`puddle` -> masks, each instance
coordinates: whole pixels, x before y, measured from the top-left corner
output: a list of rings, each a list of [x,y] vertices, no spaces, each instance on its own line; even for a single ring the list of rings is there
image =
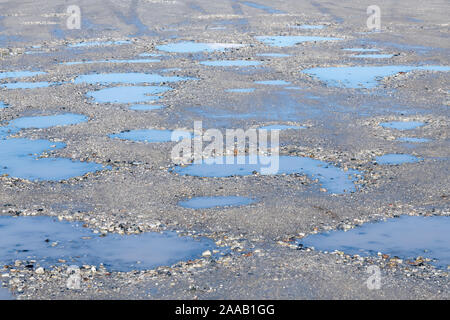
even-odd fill
[[[313,76],[324,82],[329,86],[333,87],[356,88],[373,88],[378,85],[378,81],[385,77],[394,75],[400,72],[422,71],[450,71],[450,67],[442,66],[425,66],[421,67],[409,66],[403,66],[369,66],[347,67],[339,67],[317,68],[307,69],[303,70],[303,73]]]
[[[176,140],[172,140],[172,136],[175,131],[168,130],[146,129],[141,130],[134,130],[126,131],[116,134],[110,134],[109,137],[112,138],[118,138],[124,140],[138,141],[141,142],[156,143],[178,141],[184,138],[191,138],[191,133],[186,131],[182,131],[176,130],[178,139]]]
[[[257,3],[246,1],[245,1],[240,2],[240,3],[248,6],[254,8],[259,9],[271,14],[282,14],[286,12],[282,11]]]
[[[314,179],[318,179],[320,183],[332,193],[343,193],[357,190],[356,189],[351,176],[360,172],[353,170],[349,170],[346,172],[339,168],[327,163],[314,159],[306,157],[286,156],[281,156],[278,158],[279,162],[279,169],[275,172],[271,170],[270,166],[276,162],[277,157],[259,156],[256,164],[249,164],[249,156],[221,156],[210,159],[206,159],[200,164],[195,163],[184,167],[178,166],[174,167],[173,171],[181,175],[185,175],[205,177],[218,177],[241,176],[251,175],[255,172],[268,175],[277,174],[292,174],[297,173],[302,174],[306,174]]]
[[[182,71],[182,69],[180,68],[166,68],[168,69],[164,69],[160,70],[160,72],[165,73],[171,72],[175,72]]]
[[[426,124],[425,123],[416,121],[395,121],[391,122],[387,122],[381,123],[379,124],[384,128],[394,129],[401,130],[411,130],[422,126]]]
[[[214,241],[204,238],[198,240],[190,237],[179,237],[176,232],[168,232],[160,233],[152,232],[135,235],[127,235],[109,234],[103,237],[93,233],[91,230],[81,227],[81,223],[60,222],[51,217],[7,217],[0,217],[0,228],[2,236],[0,240],[0,261],[4,264],[10,264],[17,260],[37,260],[38,264],[46,268],[53,265],[60,265],[59,259],[65,260],[67,265],[92,265],[99,266],[102,262],[108,270],[127,272],[133,270],[141,270],[152,269],[159,266],[169,266],[180,261],[184,261],[201,257],[202,251],[215,249]]]
[[[145,111],[156,110],[161,109],[166,107],[163,105],[159,105],[141,104],[134,104],[129,107],[130,110],[141,111]]]
[[[282,80],[269,80],[265,81],[255,81],[254,83],[258,84],[267,85],[281,86],[285,85],[289,85],[292,83]]]
[[[105,46],[120,45],[124,45],[133,43],[129,40],[123,40],[121,41],[98,41],[86,42],[82,42],[74,44],[68,44],[68,47],[73,48],[93,47]]]
[[[262,64],[262,62],[261,61],[241,60],[216,60],[214,61],[204,61],[200,62],[200,64],[208,66],[228,67],[232,67],[237,66],[235,67],[246,66],[256,66]]]
[[[257,56],[266,57],[283,58],[281,57],[288,57],[292,56],[288,54],[274,53],[264,53],[260,54],[257,54]]]
[[[230,126],[230,119],[235,119],[239,121],[243,119],[248,119],[251,121],[259,121],[263,123],[280,123],[303,122],[312,117],[323,117],[323,110],[300,102],[291,94],[286,90],[277,90],[271,91],[269,95],[260,96],[256,96],[245,94],[240,95],[242,105],[249,106],[248,110],[244,113],[239,107],[235,110],[231,110],[219,108],[212,106],[189,107],[186,110],[195,114],[196,117],[201,117],[204,119],[208,119],[214,123],[210,124],[215,127],[220,126]],[[281,104],[284,108],[278,108]]]
[[[299,87],[294,86],[290,86],[288,87],[284,87],[285,90],[301,90],[301,88]]]
[[[352,55],[351,57],[355,58],[372,59],[388,59],[393,57],[395,55],[391,54],[362,54],[360,55]]]
[[[0,101],[0,109],[5,108],[6,108],[10,105],[5,104],[4,102]]]
[[[257,36],[256,39],[270,46],[277,47],[286,47],[293,46],[297,44],[306,42],[327,41],[331,41],[344,40],[340,38],[327,37],[313,36]]]
[[[33,181],[36,180],[57,181],[83,175],[90,172],[94,172],[109,168],[97,163],[89,162],[72,161],[71,159],[42,157],[46,153],[53,150],[64,148],[66,144],[59,142],[53,142],[46,140],[32,140],[24,138],[14,138],[8,139],[7,136],[17,132],[21,129],[30,128],[46,128],[54,126],[59,126],[75,124],[87,120],[85,116],[73,114],[64,114],[62,115],[48,116],[28,117],[20,118],[10,121],[8,126],[0,127],[0,175],[7,174],[13,177],[25,179]]]
[[[292,129],[296,130],[300,129],[304,129],[306,128],[302,126],[288,125],[276,124],[274,125],[270,125],[261,127],[258,129],[273,130],[285,130]]]
[[[140,56],[138,57],[158,57],[162,56],[160,54],[152,53],[142,53],[138,55]]]
[[[122,103],[122,104],[135,103],[133,104],[144,102],[159,100],[162,97],[156,96],[150,96],[153,94],[157,94],[166,92],[173,89],[172,88],[163,86],[120,86],[114,87],[101,89],[96,91],[89,91],[86,95],[94,100],[94,102],[101,103],[115,103],[113,104]]]
[[[250,93],[255,91],[255,89],[253,88],[238,88],[234,89],[226,89],[225,92],[236,93]]]
[[[35,128],[38,129],[47,128],[57,126],[61,126],[72,125],[87,121],[89,117],[83,116],[85,115],[66,113],[68,114],[64,114],[45,116],[23,117],[19,118],[9,121],[8,127],[23,129]]]
[[[240,48],[244,46],[243,44],[227,43],[204,43],[190,42],[186,41],[186,42],[171,43],[169,44],[156,46],[156,49],[162,51],[176,53],[192,53],[205,52],[224,51],[228,49],[236,48]]]
[[[405,163],[414,163],[419,161],[422,160],[414,156],[407,154],[387,154],[385,155],[376,157],[376,161],[378,164],[385,165],[399,165]]]
[[[41,72],[23,71],[17,71],[15,72],[0,72],[0,79],[11,78],[22,78],[45,74],[45,72]]]
[[[377,52],[381,51],[379,49],[371,48],[343,48],[345,49],[341,49],[345,51],[356,52]]]
[[[405,259],[414,259],[420,256],[432,259],[438,259],[433,264],[439,267],[447,267],[450,263],[450,232],[450,217],[442,216],[425,217],[421,216],[402,216],[399,218],[395,218],[382,222],[368,223],[345,232],[343,231],[335,231],[307,236],[299,242],[308,247],[313,247],[317,250],[326,251],[331,251],[338,250],[352,255],[356,254],[364,256],[375,255],[380,252]]]
[[[162,76],[158,74],[136,73],[104,73],[102,74],[93,74],[81,75],[75,78],[74,83],[78,84],[82,83],[93,84],[102,84],[123,83],[127,84],[148,83],[176,82],[180,81],[189,80],[193,80],[196,78],[173,76]]]
[[[308,30],[315,29],[323,29],[326,27],[323,25],[293,25],[295,26],[291,26],[291,28],[298,29],[304,29]]]
[[[181,206],[181,207],[193,209],[203,209],[223,207],[234,207],[243,206],[251,204],[255,202],[255,200],[250,198],[238,196],[213,196],[211,197],[197,197],[187,200],[181,201],[177,204]]]
[[[44,82],[14,82],[16,83],[11,83],[1,84],[2,87],[9,89],[28,89],[43,88],[53,86],[60,85],[60,83]]]
[[[406,137],[403,137],[396,139],[403,142],[418,143],[425,143],[431,141],[430,139],[422,138]]]
[[[64,158],[39,158],[43,153],[52,150],[64,148],[66,144],[45,140],[13,139],[0,140],[0,175],[5,174],[14,177],[33,181],[37,180],[56,181],[63,180],[78,176],[82,176],[87,173],[92,172],[96,172],[105,169],[101,164],[85,162],[74,161]]]
[[[122,60],[110,59],[112,60],[108,60],[88,61],[83,61],[65,62],[61,64],[66,65],[72,65],[91,64],[112,63],[118,64],[125,63],[135,64],[138,63],[152,63],[159,62],[162,60],[156,59],[136,59]]]
[[[0,299],[1,301],[10,300],[14,300],[14,298],[13,296],[7,288],[4,288],[0,287]]]

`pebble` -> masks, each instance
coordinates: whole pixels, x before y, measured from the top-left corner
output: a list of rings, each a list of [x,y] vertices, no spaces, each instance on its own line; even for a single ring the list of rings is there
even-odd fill
[[[210,250],[207,250],[203,252],[202,255],[204,257],[210,257],[212,254]]]
[[[38,267],[40,268],[37,268],[35,272],[37,273],[35,274],[44,274],[45,272],[43,267]]]

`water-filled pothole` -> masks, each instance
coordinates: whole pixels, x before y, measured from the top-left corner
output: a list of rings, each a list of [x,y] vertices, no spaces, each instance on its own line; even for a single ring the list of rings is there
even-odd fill
[[[416,143],[425,143],[431,141],[430,139],[424,138],[406,137],[401,137],[396,140],[398,140],[403,142]]]
[[[247,1],[242,1],[241,3],[250,7],[262,10],[270,14],[284,14],[285,12],[280,10],[269,7],[258,3]]]
[[[270,46],[277,47],[286,47],[293,46],[297,44],[306,42],[327,41],[332,41],[343,40],[340,38],[329,37],[313,36],[257,36],[256,39]]]
[[[0,174],[7,174],[14,177],[31,180],[36,180],[57,181],[83,175],[90,172],[94,172],[109,168],[96,163],[73,161],[69,159],[61,158],[53,158],[43,157],[46,152],[58,149],[64,148],[66,144],[58,142],[53,142],[46,140],[34,140],[22,138],[8,138],[8,135],[16,133],[21,129],[36,128],[47,128],[55,126],[61,126],[79,123],[87,120],[86,116],[74,114],[61,114],[63,115],[43,116],[18,118],[13,120],[6,126],[0,127]]]
[[[96,47],[107,46],[120,45],[124,45],[133,43],[129,40],[120,40],[118,41],[89,41],[72,44],[68,44],[68,47],[73,48]]]
[[[35,71],[14,71],[10,72],[0,72],[0,79],[11,78],[18,78],[33,77],[33,76],[45,74],[45,72]]]
[[[67,114],[50,115],[46,116],[34,116],[17,118],[9,122],[7,127],[11,128],[24,129],[34,128],[39,129],[52,127],[57,126],[61,126],[72,125],[87,121],[89,117],[79,114],[65,113]]]
[[[0,301],[10,300],[14,300],[14,298],[13,296],[7,288],[4,288],[0,287]]]
[[[384,122],[379,124],[384,128],[394,129],[401,130],[411,130],[425,125],[425,123],[424,122],[414,121],[394,121],[390,122]]]
[[[391,54],[359,54],[357,55],[352,55],[351,57],[355,58],[368,59],[389,59],[393,57],[395,55]]]
[[[258,84],[267,85],[280,86],[289,85],[292,83],[282,80],[266,80],[264,81],[256,81],[253,83]]]
[[[209,197],[197,197],[186,200],[181,201],[177,204],[181,206],[181,207],[193,209],[203,209],[223,207],[234,207],[243,206],[255,203],[255,200],[247,197],[237,196],[211,196]]]
[[[313,179],[317,179],[329,192],[338,194],[355,191],[355,175],[360,174],[358,171],[350,169],[347,171],[322,161],[306,157],[288,156],[257,156],[251,164],[249,156],[221,156],[216,158],[206,159],[201,163],[194,163],[187,166],[177,166],[173,168],[173,171],[181,175],[185,175],[205,177],[247,176],[256,173],[264,175],[299,174],[305,174]]]
[[[385,165],[399,165],[405,163],[414,163],[420,161],[421,159],[409,154],[387,154],[380,156],[376,157],[376,161],[378,164]]]
[[[400,72],[408,72],[421,70],[426,71],[450,71],[450,67],[442,66],[423,66],[419,67],[413,66],[404,66],[398,65],[396,66],[367,66],[345,67],[337,67],[317,68],[307,69],[303,70],[303,73],[313,76],[324,82],[329,86],[333,87],[356,88],[374,88],[382,78],[394,75]]]
[[[108,270],[125,272],[133,270],[146,270],[165,265],[171,265],[177,262],[201,257],[202,252],[215,248],[214,242],[208,238],[195,239],[191,237],[179,237],[176,232],[168,232],[160,233],[152,232],[135,235],[126,235],[110,234],[103,236],[96,234],[91,230],[82,227],[80,223],[74,223],[59,221],[51,217],[5,217],[0,217],[0,231],[2,235],[0,239],[0,262],[4,264],[10,264],[17,260],[36,260],[38,265],[45,267],[60,265],[62,260],[71,265],[93,265],[98,266],[102,263]]]
[[[120,103],[124,104],[131,103],[133,104],[138,103],[159,100],[161,96],[151,96],[153,95],[163,93],[173,89],[165,86],[118,86],[116,87],[106,88],[95,91],[90,91],[85,95],[92,98],[94,102],[101,103]]]
[[[294,130],[303,129],[306,127],[293,125],[275,124],[272,124],[274,125],[269,125],[260,127],[259,129],[272,130],[288,130],[292,129]]]
[[[243,47],[243,44],[225,43],[206,43],[190,42],[186,41],[184,42],[173,43],[162,45],[155,46],[157,50],[162,51],[176,53],[191,53],[206,52],[223,51],[227,49],[238,48]]]
[[[146,129],[136,130],[125,131],[120,133],[114,134],[109,135],[110,138],[118,138],[124,140],[128,140],[141,142],[156,143],[178,141],[185,138],[189,139],[193,136],[190,132],[184,131],[176,131],[177,139],[173,141],[173,135],[174,131],[168,130]]]
[[[290,27],[296,29],[297,29],[314,30],[318,30],[323,29],[326,27],[323,25],[294,25]]]
[[[216,60],[212,61],[203,61],[199,63],[206,66],[223,67],[238,67],[253,66],[257,66],[263,63],[261,61],[243,60]]]
[[[100,164],[95,163],[74,161],[63,158],[41,158],[45,152],[66,147],[64,143],[57,143],[46,140],[14,139],[10,139],[0,140],[0,174],[7,174],[14,177],[30,180],[36,180],[57,181],[83,175],[90,172],[95,172],[107,168]]]
[[[237,88],[233,89],[226,89],[225,92],[234,93],[250,93],[255,91],[255,89],[253,88]]]
[[[399,218],[395,218],[382,222],[367,223],[363,225],[347,231],[334,231],[307,236],[299,241],[304,246],[309,247],[313,247],[318,250],[327,251],[339,250],[352,255],[356,254],[364,256],[375,255],[380,252],[405,259],[414,259],[420,256],[432,259],[437,259],[434,264],[440,267],[447,267],[450,263],[450,221],[450,217],[442,216],[425,217],[423,216],[402,216]]]
[[[140,54],[137,56],[144,57],[159,57],[162,55],[155,53],[145,53],[145,52]]]
[[[148,63],[152,63],[159,62],[162,60],[156,59],[128,59],[120,60],[116,59],[113,59],[109,60],[95,60],[77,61],[65,62],[61,64],[72,66],[71,65],[93,64],[101,64],[106,63],[119,64],[123,64],[130,63],[128,64]]]
[[[171,76],[162,76],[158,74],[138,73],[100,73],[98,74],[89,74],[77,76],[74,81],[74,83],[79,84],[83,83],[92,84],[105,84],[122,83],[127,84],[150,83],[177,82],[187,80],[194,80],[194,78],[187,77]]]
[[[74,83],[101,84],[105,85],[116,84],[132,84],[132,86],[118,86],[105,88],[95,91],[88,92],[86,95],[94,100],[94,102],[101,103],[138,104],[158,100],[162,97],[153,95],[163,93],[173,89],[167,86],[136,85],[136,84],[159,83],[168,83],[189,80],[193,80],[196,78],[173,76],[164,76],[154,73],[105,73],[103,74],[91,74],[81,75],[75,78]]]
[[[381,51],[379,49],[371,48],[343,48],[345,49],[341,49],[345,51],[356,52],[377,52]]]
[[[266,57],[281,58],[286,57],[290,57],[290,55],[289,54],[275,53],[260,53],[262,54],[257,54],[257,56]]]
[[[129,107],[130,110],[139,111],[148,111],[162,109],[166,107],[163,105],[142,104],[134,104]]]

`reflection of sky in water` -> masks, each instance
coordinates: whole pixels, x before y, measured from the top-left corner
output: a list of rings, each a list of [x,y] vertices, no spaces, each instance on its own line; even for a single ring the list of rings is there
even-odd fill
[[[256,39],[270,46],[279,47],[286,47],[293,46],[297,44],[305,42],[326,41],[330,41],[343,40],[340,38],[327,37],[315,36],[257,36]]]
[[[418,143],[423,143],[431,141],[430,139],[424,138],[406,137],[402,137],[398,138],[398,140],[403,142]]]
[[[391,121],[393,122],[388,122],[380,123],[380,127],[381,126],[385,128],[388,128],[400,130],[409,130],[417,128],[422,126],[426,123],[415,121]]]
[[[200,64],[208,66],[228,67],[239,66],[256,66],[261,64],[263,62],[258,61],[244,60],[218,60],[214,61],[204,61],[200,62]]]
[[[64,115],[27,117],[12,120],[7,126],[0,127],[0,174],[7,174],[14,177],[31,180],[41,180],[56,181],[84,175],[89,172],[93,172],[105,169],[102,165],[95,163],[75,161],[63,158],[40,158],[41,154],[49,151],[64,148],[66,144],[58,142],[53,142],[46,140],[37,140],[8,138],[9,135],[16,133],[21,129],[34,128],[47,128],[55,126],[61,126],[74,124],[87,121],[87,117],[82,115],[70,114],[63,114]]]
[[[158,59],[132,59],[124,60],[110,59],[112,60],[107,60],[87,61],[80,61],[66,62],[61,64],[68,65],[73,65],[88,64],[107,63],[118,63],[116,64],[125,63],[129,63],[133,64],[138,63],[149,63],[160,62],[160,60]]]
[[[216,177],[243,176],[252,175],[255,171],[261,174],[285,174],[302,173],[319,180],[320,183],[332,193],[344,193],[356,190],[354,183],[354,179],[349,177],[360,172],[353,170],[349,170],[346,172],[341,169],[330,164],[322,161],[306,157],[288,156],[273,157],[265,156],[257,156],[255,160],[256,164],[250,164],[250,156],[221,156],[215,158],[205,159],[199,164],[195,163],[184,167],[178,166],[172,170],[179,174],[184,175],[207,177]],[[274,171],[265,171],[278,160],[278,170]]]
[[[81,266],[86,265],[92,265],[99,266],[102,262],[109,271],[124,271],[152,269],[159,266],[169,266],[180,261],[200,258],[203,251],[215,249],[214,241],[204,238],[198,240],[188,237],[179,237],[176,232],[166,232],[162,233],[152,232],[135,235],[124,235],[112,234],[102,237],[83,227],[78,223],[61,222],[51,217],[11,217],[0,217],[0,261],[4,263],[12,263],[16,260],[22,260],[35,259],[42,266],[46,267],[59,264],[59,259],[66,260],[68,264]],[[58,244],[52,247],[52,243]]]
[[[204,51],[206,52],[223,51],[227,49],[235,48],[239,48],[244,46],[243,44],[225,43],[208,43],[186,42],[180,42],[176,43],[173,43],[162,45],[155,46],[157,50],[176,53],[195,53]]]
[[[299,242],[308,247],[313,247],[317,250],[326,251],[331,251],[338,250],[352,255],[357,254],[365,256],[370,255],[375,255],[380,252],[405,259],[414,259],[419,256],[437,260],[436,266],[447,267],[450,263],[450,217],[442,216],[427,217],[421,216],[402,216],[399,218],[390,219],[384,222],[368,223],[345,232],[343,231],[333,231],[325,233],[320,233],[303,238]]]
[[[178,205],[186,208],[197,209],[203,209],[221,207],[231,207],[242,206],[251,204],[255,202],[253,199],[245,197],[237,196],[212,196],[210,197],[197,197],[179,202]]]
[[[170,76],[162,76],[158,74],[136,73],[105,73],[103,74],[93,74],[81,75],[75,78],[74,83],[78,84],[82,83],[93,84],[101,84],[124,83],[128,84],[145,83],[153,83],[172,82],[176,82],[186,80],[193,80],[193,78],[186,77]]]
[[[161,98],[157,96],[150,96],[153,94],[158,94],[166,92],[173,89],[169,87],[160,86],[119,86],[117,87],[106,88],[95,91],[88,92],[86,95],[94,100],[94,102],[103,103],[138,103],[142,102],[155,101]]]
[[[45,74],[45,72],[41,72],[23,71],[14,71],[12,72],[0,72],[0,79],[11,78],[18,78],[31,77],[33,76]]]
[[[312,76],[332,87],[357,88],[373,88],[378,85],[378,81],[385,77],[394,75],[400,72],[423,71],[449,71],[450,67],[442,66],[424,66],[420,67],[399,65],[397,66],[368,66],[346,67],[338,67],[316,68],[306,69],[302,72]]]
[[[384,154],[386,155],[376,157],[376,160],[378,164],[385,165],[383,164],[390,165],[399,165],[405,163],[414,163],[420,161],[420,159],[412,155],[406,154]]]

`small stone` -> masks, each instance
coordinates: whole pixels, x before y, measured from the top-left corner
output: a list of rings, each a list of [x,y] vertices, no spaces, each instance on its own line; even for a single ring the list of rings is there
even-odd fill
[[[207,250],[203,252],[202,255],[204,257],[210,257],[212,254],[210,250]]]
[[[40,268],[37,268],[35,272],[37,273],[35,274],[44,274],[44,272],[45,272],[43,267],[38,267]]]

